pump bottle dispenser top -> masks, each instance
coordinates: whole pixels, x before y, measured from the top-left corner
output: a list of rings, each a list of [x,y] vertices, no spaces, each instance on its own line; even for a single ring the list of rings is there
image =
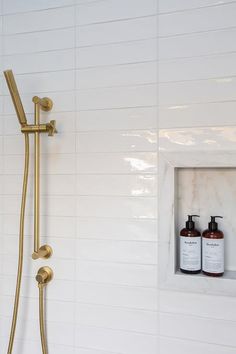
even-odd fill
[[[195,223],[192,218],[195,217],[199,217],[199,215],[188,215],[188,219],[186,222],[186,227],[181,230],[180,235],[180,269],[183,273],[192,274],[198,274],[201,270],[201,235],[199,231],[195,227]]]
[[[186,229],[191,230],[193,230],[195,227],[195,222],[191,219],[194,217],[201,217],[198,215],[188,215],[188,220],[186,222]]]
[[[221,216],[211,216],[211,220],[208,224],[208,228],[210,231],[214,231],[218,230],[218,224],[215,220],[215,218],[224,218]]]
[[[224,275],[224,235],[222,231],[218,229],[218,223],[214,220],[217,218],[222,218],[222,216],[211,216],[211,220],[208,225],[208,229],[203,232],[202,237],[202,267],[203,273],[209,276],[213,276],[215,277]]]

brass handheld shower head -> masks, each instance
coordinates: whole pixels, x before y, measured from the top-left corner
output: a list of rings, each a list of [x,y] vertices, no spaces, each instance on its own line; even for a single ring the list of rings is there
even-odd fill
[[[7,70],[3,72],[9,89],[12,99],[16,112],[19,122],[20,123],[22,127],[26,125],[27,125],[27,121],[23,106],[21,100],[17,87],[12,70]]]

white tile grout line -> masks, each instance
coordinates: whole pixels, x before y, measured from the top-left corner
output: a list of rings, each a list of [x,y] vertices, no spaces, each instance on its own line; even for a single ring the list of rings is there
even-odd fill
[[[63,9],[68,8],[72,8],[73,6],[78,7],[84,7],[89,6],[92,4],[96,4],[100,2],[103,2],[105,0],[91,0],[89,1],[78,3],[80,2],[76,3],[71,2],[71,4],[67,5],[62,5],[51,7],[28,10],[13,12],[6,12],[2,9],[0,16],[12,16],[31,13],[39,12],[43,12],[53,10]],[[225,3],[218,3],[206,5],[191,7],[193,8],[186,8],[167,11],[160,11],[158,8],[157,15],[163,16],[164,15],[174,14],[178,13],[194,11],[211,8],[227,6],[234,4],[236,1],[234,0],[230,0],[232,1],[228,1]]]
[[[224,6],[228,6],[234,4],[235,4],[236,1],[235,0],[231,0],[224,3],[219,1],[218,3],[206,5],[198,6],[190,8],[185,8],[176,10],[168,11],[160,11],[159,9],[158,13],[160,16],[164,15],[168,15],[182,13],[201,10],[212,8],[220,7]]]
[[[0,64],[1,70],[3,67],[3,21],[0,21],[1,24],[0,29]],[[4,217],[3,219],[2,217],[0,230],[1,236],[3,235],[4,225]],[[3,4],[3,0],[0,0],[0,13],[2,13]],[[4,109],[3,104],[5,103],[2,103],[1,108],[0,106],[1,111],[0,115],[3,116]],[[5,165],[1,164],[1,174],[5,175],[4,174],[4,166]],[[3,92],[3,82],[1,79],[0,87],[0,91]],[[0,268],[2,272],[3,270],[3,262],[0,262]],[[4,142],[2,140],[1,142],[1,151],[3,151],[3,146]],[[5,246],[4,248],[5,243],[3,242],[2,246],[4,253],[5,251]],[[1,124],[3,125],[2,129],[4,129],[4,125],[2,120]],[[1,298],[1,294],[0,296]]]
[[[159,200],[158,195],[159,197],[159,180],[158,171],[157,173],[157,182],[156,180],[157,186],[157,213],[156,217],[157,221],[157,264],[157,282],[158,290],[159,290],[159,251],[159,216],[158,214],[159,210],[159,206],[158,204]],[[156,42],[157,48],[157,80],[156,80],[158,84],[157,87],[157,107],[159,104],[159,61],[159,42],[158,38],[159,34],[159,18],[157,18],[157,31],[156,35],[157,39],[156,38],[157,44]],[[157,310],[158,314],[157,319],[157,325],[158,343],[157,342],[158,353],[156,354],[161,354],[160,335],[160,318],[159,314],[160,310],[160,295],[159,291],[158,292],[156,302],[157,300]],[[157,152],[156,150],[157,156],[157,172],[159,169],[159,139],[157,142]],[[157,134],[159,130],[159,108],[157,111],[157,123],[156,121],[157,129]],[[159,13],[160,0],[156,0],[157,2],[157,10]]]
[[[74,12],[74,49],[73,47],[74,53],[74,74],[75,78],[74,83],[74,95],[75,105],[76,115],[74,118],[74,125],[76,130],[76,123],[78,102],[78,98],[76,93],[77,79],[76,75],[77,75],[76,67],[77,59],[77,53],[78,55],[76,48],[77,38],[78,34],[76,29],[77,17],[77,10],[76,6],[77,2],[78,1],[74,0],[74,7],[75,5]],[[74,326],[73,331],[74,331],[73,335],[74,341],[73,346],[74,344],[74,348],[76,348],[77,338],[77,333],[76,326],[77,320],[76,316],[77,312],[77,287],[75,284],[74,289]],[[75,283],[76,285],[77,273],[77,267],[78,251],[76,246],[75,249],[74,271]],[[76,240],[79,232],[78,227],[78,223],[76,223],[75,228],[75,236]],[[77,157],[78,143],[77,138],[75,141],[75,153]],[[78,211],[78,201],[76,197],[75,205],[76,213],[77,215]],[[77,188],[77,184],[78,182],[76,177],[74,189],[75,187],[75,193],[76,195]],[[78,170],[78,158],[76,158],[76,172],[75,170],[76,174]]]
[[[4,46],[4,39],[3,41],[4,35],[4,20],[2,17],[1,28],[1,35],[2,35],[0,48],[1,52],[1,55],[4,54],[5,47]],[[5,219],[3,216],[2,221],[2,233],[5,228]],[[2,138],[1,146],[1,150],[4,154],[4,142]],[[2,112],[6,111],[5,110],[5,103],[3,99],[2,106]],[[2,164],[2,170],[3,176],[5,173],[5,164]],[[1,80],[1,90],[3,93],[3,86],[4,88],[3,80]],[[4,66],[4,61],[5,63],[4,57],[3,55],[2,58],[2,69]],[[3,0],[0,0],[1,2],[1,11],[3,11]],[[5,131],[5,126],[3,123],[3,135]],[[3,245],[4,253],[5,251],[5,243],[4,241]],[[4,181],[3,183],[3,189],[4,187]],[[3,205],[3,211],[4,209],[4,203]],[[3,74],[2,72],[1,74]]]

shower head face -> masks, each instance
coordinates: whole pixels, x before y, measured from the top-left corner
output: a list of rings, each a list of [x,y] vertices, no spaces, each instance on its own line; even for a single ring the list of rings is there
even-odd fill
[[[11,96],[16,112],[20,125],[23,126],[27,125],[27,121],[23,106],[21,100],[17,87],[12,70],[7,70],[3,72],[9,89]]]

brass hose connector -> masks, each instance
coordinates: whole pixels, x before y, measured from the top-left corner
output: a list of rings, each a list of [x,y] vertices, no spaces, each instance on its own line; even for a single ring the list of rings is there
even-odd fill
[[[47,284],[52,280],[53,276],[53,272],[51,268],[46,266],[39,268],[37,275],[36,274],[36,279],[38,283],[39,293],[39,315],[40,333],[41,339],[42,353],[44,354],[48,354],[48,350],[46,334],[45,317],[44,295],[44,289]]]
[[[36,274],[36,279],[38,283],[39,287],[41,285],[45,285],[49,283],[52,280],[53,276],[53,272],[51,268],[46,266],[39,268],[37,275]]]

